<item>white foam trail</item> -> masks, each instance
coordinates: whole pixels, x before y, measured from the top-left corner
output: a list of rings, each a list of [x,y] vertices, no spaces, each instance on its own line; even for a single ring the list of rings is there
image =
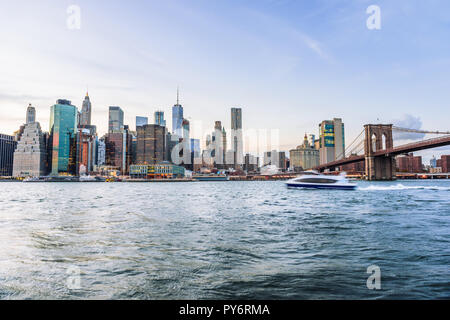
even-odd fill
[[[398,185],[382,186],[373,185],[363,188],[359,187],[358,190],[369,191],[375,191],[406,190],[433,190],[446,191],[450,191],[450,187],[434,186],[406,186],[402,184],[396,184]]]

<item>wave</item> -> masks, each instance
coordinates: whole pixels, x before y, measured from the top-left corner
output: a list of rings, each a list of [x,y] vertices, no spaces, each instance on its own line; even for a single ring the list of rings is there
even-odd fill
[[[359,187],[358,190],[369,191],[382,191],[409,190],[431,190],[446,191],[450,191],[450,187],[434,186],[406,186],[402,184],[398,184],[396,185],[384,186],[380,186],[372,185],[367,187],[363,187],[363,188]]]

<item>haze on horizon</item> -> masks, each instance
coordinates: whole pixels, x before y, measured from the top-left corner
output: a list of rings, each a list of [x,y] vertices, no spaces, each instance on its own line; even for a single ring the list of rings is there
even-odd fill
[[[185,116],[192,121],[202,121],[203,130],[211,132],[217,119],[230,129],[230,107],[242,107],[244,129],[280,129],[281,149],[286,151],[300,144],[305,133],[318,134],[318,122],[336,117],[342,118],[346,128],[346,141],[351,142],[367,123],[381,122],[431,130],[449,131],[450,71],[450,5],[448,1],[370,0],[341,1],[335,0],[303,1],[275,0],[249,1],[139,1],[132,4],[120,0],[76,1],[10,1],[0,0],[1,73],[0,78],[0,133],[11,134],[23,123],[28,102],[37,108],[37,118],[44,130],[48,130],[50,107],[59,98],[70,99],[79,109],[88,87],[93,109],[92,120],[102,134],[107,131],[108,107],[115,104],[125,111],[125,122],[134,130],[135,116],[147,116],[152,122],[154,110],[164,110],[167,123],[171,127],[171,107],[176,101],[176,87],[180,87]],[[368,30],[366,8],[374,4],[381,8],[381,30]],[[68,10],[69,5],[77,5],[81,10],[80,30],[67,28]],[[435,154],[449,153],[448,148],[420,152],[426,159]]]

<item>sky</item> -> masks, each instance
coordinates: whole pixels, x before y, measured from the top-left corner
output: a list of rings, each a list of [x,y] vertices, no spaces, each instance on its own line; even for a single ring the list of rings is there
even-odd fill
[[[374,0],[325,0],[311,1],[291,0],[163,1],[71,0],[10,1],[0,0],[0,133],[13,134],[25,120],[26,108],[30,102],[37,109],[37,119],[47,131],[51,107],[58,98],[68,99],[80,109],[87,89],[92,103],[92,120],[101,134],[107,132],[108,106],[118,105],[125,111],[125,123],[134,129],[136,116],[148,116],[152,121],[154,110],[164,110],[167,123],[171,127],[171,107],[176,101],[176,89],[180,87],[180,101],[184,108],[185,117],[202,125],[195,137],[200,138],[213,130],[215,120],[221,120],[226,129],[230,128],[230,107],[242,107],[244,129],[279,130],[280,149],[286,151],[302,143],[305,133],[318,134],[318,124],[323,120],[339,117],[345,124],[347,141],[351,142],[367,123],[392,123],[429,130],[450,131],[450,107],[450,1],[398,0],[394,1]],[[380,7],[381,30],[370,30],[366,24],[369,15],[365,12],[371,4]],[[73,12],[67,12],[71,4],[80,8],[79,28],[73,28]],[[432,155],[449,154],[450,148],[421,151],[426,160]],[[405,142],[411,137],[401,136]]]

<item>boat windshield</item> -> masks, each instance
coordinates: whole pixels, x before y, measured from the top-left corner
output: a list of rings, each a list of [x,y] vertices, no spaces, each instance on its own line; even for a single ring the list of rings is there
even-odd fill
[[[296,182],[309,183],[330,184],[332,184],[337,182],[337,180],[325,178],[316,178],[312,177],[310,178],[305,178],[297,179]]]

